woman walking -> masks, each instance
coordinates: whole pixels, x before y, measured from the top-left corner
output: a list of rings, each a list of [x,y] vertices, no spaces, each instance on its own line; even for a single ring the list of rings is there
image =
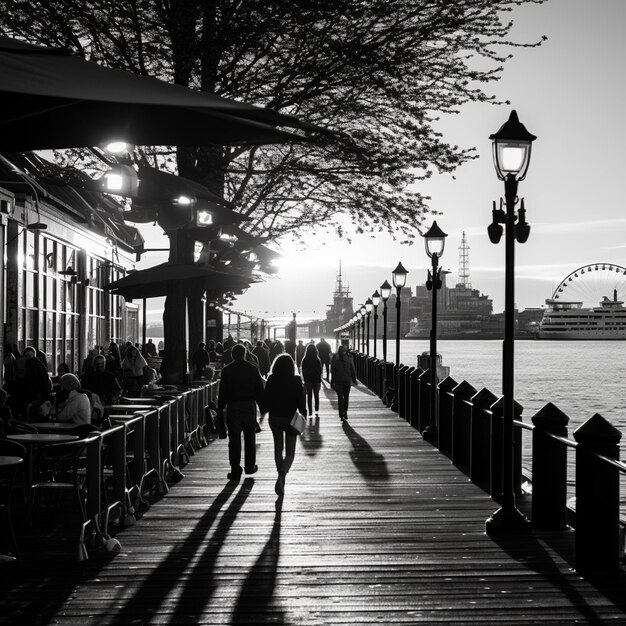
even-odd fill
[[[269,414],[269,425],[271,429],[274,441],[274,455],[278,475],[275,486],[275,491],[278,496],[283,497],[284,493],[285,478],[294,460],[297,436],[290,426],[290,422],[297,408],[306,417],[305,397],[301,378],[295,374],[295,363],[289,354],[283,353],[276,357],[273,363],[271,372],[266,384],[264,394],[264,408]]]
[[[340,345],[336,354],[331,363],[331,385],[337,394],[339,416],[342,421],[348,419],[347,415],[350,391],[352,383],[356,383],[356,373],[354,363],[345,346]]]
[[[301,363],[301,370],[303,381],[305,386],[308,409],[309,417],[313,414],[312,402],[314,397],[315,403],[315,413],[319,413],[319,394],[322,381],[322,364],[318,355],[318,351],[315,345],[311,343],[306,346],[305,353]]]

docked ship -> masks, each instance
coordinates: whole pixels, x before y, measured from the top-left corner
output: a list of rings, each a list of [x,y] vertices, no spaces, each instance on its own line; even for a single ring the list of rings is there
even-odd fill
[[[538,326],[536,338],[540,339],[553,340],[626,340],[626,309],[623,301],[617,299],[617,290],[614,290],[612,300],[605,296],[598,307],[587,308],[583,307],[583,303],[578,301],[563,301],[556,299],[546,299],[548,306]]]

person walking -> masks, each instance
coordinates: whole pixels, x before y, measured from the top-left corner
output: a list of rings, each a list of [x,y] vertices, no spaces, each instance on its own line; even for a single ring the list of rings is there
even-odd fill
[[[257,357],[259,364],[259,369],[262,376],[265,377],[269,374],[270,368],[269,350],[267,349],[262,341],[257,341],[256,346],[253,350],[253,354]]]
[[[312,416],[313,412],[313,397],[315,401],[315,413],[318,414],[319,410],[319,394],[322,381],[322,365],[318,355],[317,347],[313,344],[308,344],[301,364],[301,372],[305,388],[309,415]]]
[[[244,439],[244,465],[246,474],[257,473],[255,432],[256,428],[256,405],[261,412],[265,412],[263,402],[264,394],[263,381],[257,367],[246,359],[246,347],[241,344],[235,344],[231,352],[233,361],[224,367],[221,373],[218,397],[218,424],[221,438],[225,437],[227,427],[229,442],[229,459],[231,470],[227,476],[229,480],[239,481],[242,474],[241,459],[241,434]],[[226,410],[226,417],[224,421],[224,410]]]
[[[208,351],[206,350],[204,342],[200,342],[198,347],[192,356],[191,362],[192,366],[192,375],[194,379],[201,379],[203,376],[205,367],[209,365],[210,359]]]
[[[127,397],[139,397],[141,389],[143,385],[144,372],[144,368],[147,364],[144,358],[136,347],[132,345],[127,345],[125,355],[121,364],[122,371],[124,392]]]
[[[284,353],[276,357],[266,384],[263,402],[266,410],[269,414],[269,425],[273,435],[275,463],[278,475],[275,485],[275,492],[281,498],[284,494],[284,488],[286,476],[294,461],[297,435],[291,428],[290,423],[295,411],[299,410],[306,418],[306,411],[304,390],[300,376],[296,375],[294,360],[289,354]]]
[[[337,394],[339,416],[342,421],[348,419],[347,415],[350,391],[352,383],[356,383],[356,370],[352,359],[345,346],[340,345],[336,354],[331,363],[331,385]]]
[[[322,367],[326,369],[326,380],[329,381],[329,374],[331,358],[331,348],[327,341],[322,337],[316,346],[321,363]]]
[[[302,361],[305,355],[306,347],[301,339],[299,340],[295,350],[296,356],[296,363],[298,370],[300,370]]]

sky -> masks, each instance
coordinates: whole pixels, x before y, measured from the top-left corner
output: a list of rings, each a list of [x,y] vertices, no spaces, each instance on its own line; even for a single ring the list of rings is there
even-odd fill
[[[492,297],[495,313],[504,310],[504,242],[491,245],[485,230],[491,219],[491,202],[503,196],[504,184],[495,176],[489,135],[497,131],[514,108],[527,129],[537,136],[527,177],[519,186],[519,196],[524,198],[531,231],[527,244],[516,244],[516,303],[519,309],[542,306],[562,280],[579,267],[598,262],[626,265],[626,214],[623,202],[625,173],[621,140],[626,140],[624,119],[626,39],[622,34],[626,16],[626,0],[548,0],[545,4],[520,6],[509,15],[515,22],[511,37],[521,42],[535,41],[546,35],[549,39],[537,48],[513,49],[515,57],[507,62],[500,82],[487,86],[487,91],[511,105],[469,104],[456,115],[443,117],[438,128],[450,143],[476,148],[480,158],[462,166],[454,175],[435,176],[419,185],[418,190],[431,196],[430,207],[439,212],[437,223],[448,235],[441,265],[452,273],[451,282],[456,282],[462,233],[468,235],[471,287]],[[330,304],[340,261],[343,279],[348,283],[356,305],[361,305],[386,278],[391,284],[391,272],[400,260],[408,271],[407,286],[423,285],[430,262],[420,236],[412,246],[401,245],[383,234],[355,237],[351,244],[335,239],[307,238],[307,249],[282,249],[286,256],[277,277],[251,287],[233,303],[233,309],[266,318],[290,317],[293,311],[300,320],[325,317],[326,305]],[[604,271],[574,281],[568,293],[572,296],[597,298],[617,281],[618,296],[626,298],[617,275]],[[160,318],[160,311],[152,311],[150,317]],[[159,262],[147,255],[148,265]]]

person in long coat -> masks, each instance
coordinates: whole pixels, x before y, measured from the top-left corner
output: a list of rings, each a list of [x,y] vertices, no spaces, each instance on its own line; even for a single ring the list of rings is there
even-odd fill
[[[315,401],[315,413],[319,413],[319,394],[322,381],[322,365],[318,355],[317,349],[314,344],[308,344],[301,365],[301,373],[304,383],[306,394],[309,415],[313,414],[313,397]]]
[[[278,475],[275,485],[275,492],[279,497],[283,497],[286,476],[294,461],[297,436],[289,424],[297,409],[306,417],[304,389],[301,378],[295,374],[295,365],[291,356],[285,353],[278,356],[274,361],[265,388],[263,404],[269,415],[269,424],[274,440],[274,455]]]
[[[348,419],[347,415],[351,385],[356,383],[356,372],[354,363],[345,346],[340,345],[336,354],[331,363],[331,384],[337,395],[338,399],[338,404],[339,416],[342,421]]]

